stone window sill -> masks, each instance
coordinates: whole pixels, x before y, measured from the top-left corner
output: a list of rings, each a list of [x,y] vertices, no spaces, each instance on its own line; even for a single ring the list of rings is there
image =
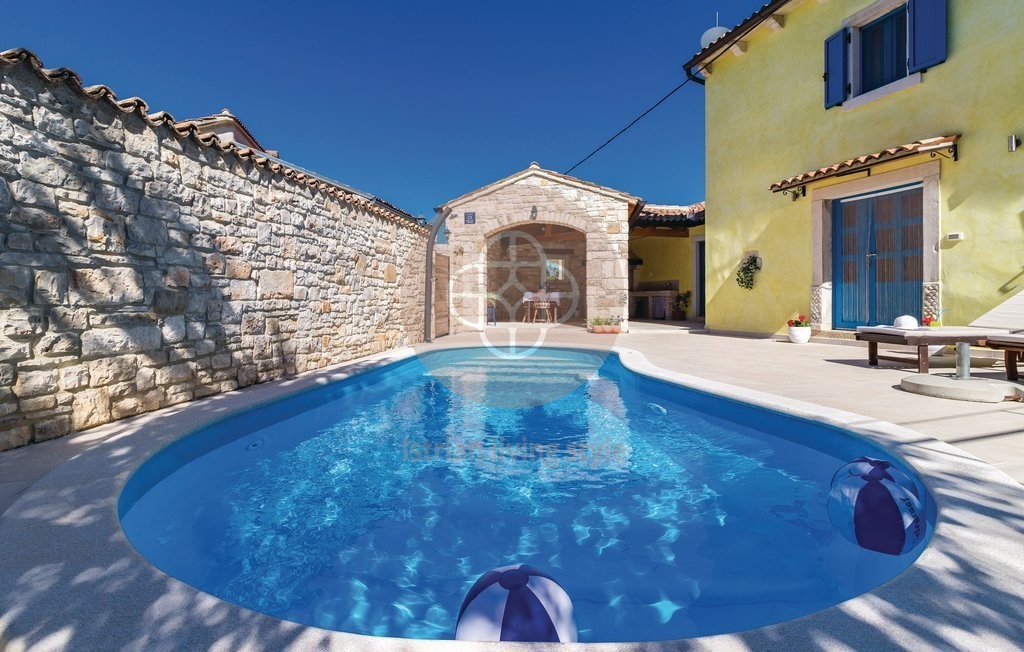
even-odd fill
[[[899,91],[918,85],[922,80],[922,72],[916,72],[896,81],[871,91],[852,98],[843,103],[843,109],[849,111]]]

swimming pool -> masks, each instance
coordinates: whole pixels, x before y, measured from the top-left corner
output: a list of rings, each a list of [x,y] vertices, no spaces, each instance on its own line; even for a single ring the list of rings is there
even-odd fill
[[[573,599],[581,641],[659,640],[738,631],[794,618],[835,604],[878,586],[910,565],[925,545],[899,557],[863,550],[837,534],[826,515],[825,500],[833,473],[848,460],[865,455],[907,466],[876,445],[844,431],[641,376],[624,368],[615,355],[549,348],[521,360],[507,361],[484,349],[460,349],[411,358],[214,424],[175,442],[144,464],[128,482],[119,501],[123,528],[131,543],[161,570],[222,599],[284,619],[347,632],[419,638],[452,638],[462,597],[482,572],[505,564],[528,563],[554,576]]]

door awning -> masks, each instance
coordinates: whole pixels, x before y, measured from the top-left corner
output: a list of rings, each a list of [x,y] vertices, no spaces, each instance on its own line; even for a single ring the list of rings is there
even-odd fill
[[[773,192],[781,192],[804,186],[812,182],[832,177],[848,174],[867,169],[879,164],[923,153],[930,153],[932,157],[943,155],[956,161],[958,157],[957,143],[961,136],[955,134],[925,139],[857,157],[804,173],[773,183],[769,189]]]

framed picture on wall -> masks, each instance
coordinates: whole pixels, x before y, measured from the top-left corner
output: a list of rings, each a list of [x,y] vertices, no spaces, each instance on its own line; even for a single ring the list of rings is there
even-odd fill
[[[546,280],[564,280],[564,259],[558,258],[559,259],[549,258],[546,262]]]

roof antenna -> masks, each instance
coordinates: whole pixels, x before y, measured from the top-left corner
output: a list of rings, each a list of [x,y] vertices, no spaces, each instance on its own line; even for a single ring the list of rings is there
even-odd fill
[[[719,23],[719,12],[716,11],[716,25],[704,32],[700,40],[701,48],[702,50],[708,48],[713,43],[729,32],[729,30],[720,26]]]

